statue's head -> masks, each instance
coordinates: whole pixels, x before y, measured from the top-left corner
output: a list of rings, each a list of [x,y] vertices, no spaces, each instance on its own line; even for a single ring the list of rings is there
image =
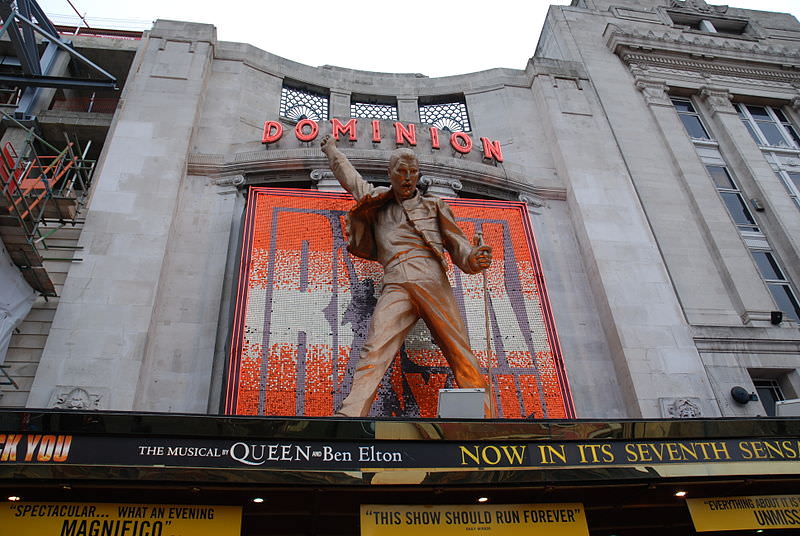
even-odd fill
[[[418,160],[414,152],[409,149],[402,148],[394,151],[390,156],[388,173],[391,185],[398,199],[403,200],[408,199],[414,196],[416,192],[417,183],[419,178],[419,165]]]

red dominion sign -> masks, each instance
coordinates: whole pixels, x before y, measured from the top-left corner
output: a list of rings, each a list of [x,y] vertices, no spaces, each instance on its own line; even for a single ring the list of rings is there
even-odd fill
[[[353,204],[352,196],[305,190],[251,188],[248,199],[226,392],[226,412],[236,415],[331,416],[350,390],[354,370],[381,284],[382,269],[379,264],[351,256],[346,250],[345,215]],[[487,359],[491,359],[494,393],[500,418],[574,418],[574,410],[526,205],[513,202],[448,199],[458,223],[469,237],[482,230],[486,243],[493,247],[494,262],[488,272],[492,352],[488,356],[482,275],[467,275],[451,265],[448,274],[468,330],[471,345],[486,375]],[[436,417],[439,389],[456,387],[446,362],[423,322],[417,323],[383,381],[370,413],[376,417]]]
[[[331,122],[331,134],[337,140],[344,139],[354,142],[358,141],[358,119],[351,118],[344,125],[339,119],[333,118]],[[320,132],[320,127],[317,121],[309,119],[302,119],[295,124],[294,131],[295,138],[302,142],[310,142],[316,139]],[[416,125],[412,123],[405,125],[400,122],[393,122],[396,145],[406,145],[417,146],[417,132]],[[452,132],[449,136],[449,143],[453,150],[461,154],[469,154],[473,148],[473,141],[470,135],[464,132]],[[503,162],[503,156],[500,141],[480,137],[484,160]],[[266,121],[263,128],[262,143],[266,145],[279,141],[284,135],[284,125],[277,121]],[[382,142],[381,125],[381,120],[371,120],[371,142],[376,143]],[[429,129],[431,149],[440,149],[440,130],[432,125]]]

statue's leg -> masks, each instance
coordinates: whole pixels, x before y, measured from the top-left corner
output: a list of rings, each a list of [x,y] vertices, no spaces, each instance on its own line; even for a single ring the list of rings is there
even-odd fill
[[[480,371],[479,365],[470,345],[461,315],[449,284],[433,283],[407,285],[417,304],[420,315],[426,323],[435,341],[442,351],[451,368],[457,385],[461,388],[486,388],[485,415],[491,417],[488,393],[488,385]]]
[[[357,363],[350,393],[343,402],[342,406],[337,413],[345,416],[360,417],[368,416],[378,388],[385,373],[404,341],[408,333],[419,318],[416,307],[403,286],[399,284],[386,284],[376,304],[366,341],[362,348],[361,355]]]

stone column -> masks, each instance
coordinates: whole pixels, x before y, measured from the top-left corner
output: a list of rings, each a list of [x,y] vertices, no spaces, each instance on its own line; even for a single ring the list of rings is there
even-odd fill
[[[402,96],[398,96],[397,100],[398,112],[398,120],[401,122],[409,122],[418,123],[420,122],[418,102],[417,97]]]
[[[164,411],[190,410],[195,406],[186,403],[182,379],[171,374],[186,365],[179,355],[170,354],[143,366],[157,321],[163,273],[171,251],[179,251],[184,245],[176,236],[172,224],[179,210],[180,191],[191,187],[186,184],[186,163],[193,131],[199,117],[210,71],[217,31],[210,25],[159,20],[141,42],[94,177],[94,189],[80,242],[84,249],[83,261],[71,267],[28,401],[28,407],[47,407],[53,396],[79,388],[91,394],[103,394],[93,403],[98,409],[137,410],[136,397],[142,375],[156,378],[174,398],[174,405],[166,403],[158,408]],[[191,270],[193,259],[184,259],[184,265]],[[195,405],[205,410],[205,398]],[[191,302],[186,302],[186,315],[191,312]],[[208,377],[202,389],[208,394]],[[181,303],[171,303],[180,312]]]
[[[698,153],[694,143],[690,139],[666,92],[666,86],[662,87],[663,96],[656,95],[659,91],[652,83],[640,80],[637,85],[643,91],[653,117],[663,137],[664,142],[676,167],[678,183],[686,193],[686,199],[703,241],[702,247],[711,253],[715,271],[722,279],[725,291],[742,323],[768,320],[771,300],[765,295],[766,289],[756,288],[759,277],[748,251]],[[698,304],[698,308],[712,309],[726,306],[721,300],[722,296],[709,296],[702,296],[705,304]],[[702,324],[702,318],[693,318],[693,323]],[[691,302],[697,298],[687,294],[685,298]],[[714,155],[715,147],[711,143],[709,151]],[[694,237],[688,236],[684,240],[691,241]]]
[[[701,416],[718,416],[719,412],[710,383],[686,322],[669,276],[633,185],[631,176],[591,85],[584,83],[580,89],[576,84],[557,83],[551,76],[535,77],[532,88],[542,117],[542,125],[551,143],[557,173],[567,184],[567,201],[584,264],[587,268],[592,297],[599,311],[599,318],[607,339],[617,375],[617,384],[630,416],[636,418],[662,417],[663,399],[695,399]],[[580,329],[560,324],[559,330]]]
[[[345,119],[350,117],[351,92],[347,91],[335,89],[330,89],[330,117],[333,118]]]

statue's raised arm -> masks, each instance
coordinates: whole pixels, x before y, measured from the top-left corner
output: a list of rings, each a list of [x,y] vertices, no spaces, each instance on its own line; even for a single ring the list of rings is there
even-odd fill
[[[327,156],[331,170],[336,178],[343,188],[349,192],[358,200],[372,192],[374,188],[362,178],[349,161],[346,156],[337,146],[335,139],[329,134],[323,137],[320,144],[322,152]]]

